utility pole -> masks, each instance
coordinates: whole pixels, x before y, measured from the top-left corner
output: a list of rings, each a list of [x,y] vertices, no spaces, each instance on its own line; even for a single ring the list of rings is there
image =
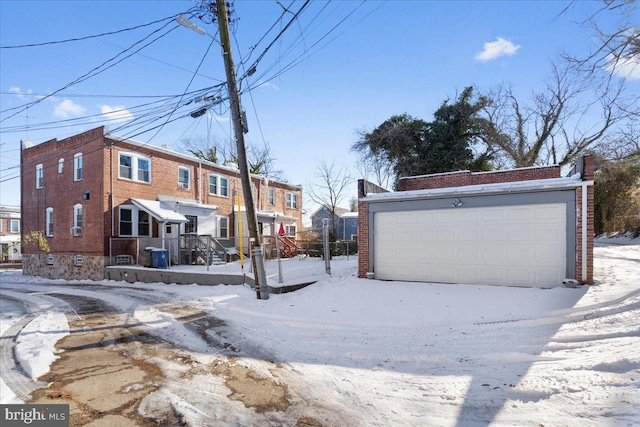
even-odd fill
[[[242,123],[242,113],[239,95],[237,91],[236,77],[231,48],[228,24],[228,18],[226,6],[226,0],[216,0],[218,24],[227,78],[227,83],[229,96],[240,171],[250,239],[254,245],[251,250],[257,296],[261,299],[268,299],[269,295],[264,262],[264,257],[257,225],[257,217],[254,204],[244,137],[244,133],[246,124]]]

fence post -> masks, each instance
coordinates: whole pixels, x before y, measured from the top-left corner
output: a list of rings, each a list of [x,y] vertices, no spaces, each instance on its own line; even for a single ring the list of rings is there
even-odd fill
[[[280,235],[276,235],[276,239],[275,237],[276,243],[277,257],[278,263],[279,283],[283,283],[283,278],[281,261],[280,240]]]
[[[326,217],[323,220],[323,243],[324,247],[325,269],[327,274],[331,275],[330,251],[329,240],[329,232],[328,225],[329,221]]]

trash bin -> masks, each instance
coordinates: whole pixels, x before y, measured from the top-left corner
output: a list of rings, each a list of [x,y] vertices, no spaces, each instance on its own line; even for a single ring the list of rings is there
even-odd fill
[[[156,248],[150,247],[146,247],[145,250],[145,267],[152,267],[152,251]]]
[[[160,249],[154,249],[151,251],[152,259],[152,268],[168,269],[168,250]]]

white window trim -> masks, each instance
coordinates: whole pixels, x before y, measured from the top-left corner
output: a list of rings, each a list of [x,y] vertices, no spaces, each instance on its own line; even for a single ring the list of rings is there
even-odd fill
[[[45,222],[45,229],[46,233],[45,233],[47,237],[53,237],[53,233],[54,221],[53,215],[54,211],[52,207],[47,207],[45,213],[46,211]],[[51,218],[51,221],[48,220]]]
[[[151,184],[152,180],[152,162],[150,158],[140,154],[132,152],[119,152],[117,165],[118,169],[118,178],[120,179],[142,183]],[[131,157],[131,178],[127,177],[121,176],[120,171],[120,160],[121,156]],[[149,181],[139,180],[138,177],[138,160],[144,160],[148,162],[149,168],[148,172],[149,176]]]
[[[229,197],[229,177],[224,175],[214,174],[209,174],[209,181],[208,194],[217,196],[222,197]],[[211,192],[211,180],[214,176],[216,180],[216,192],[214,193]],[[226,195],[222,194],[221,189],[222,188],[221,183],[221,179],[225,179],[227,184],[226,185]]]
[[[141,210],[137,207],[133,205],[129,205],[125,204],[118,207],[118,236],[127,237],[151,237],[153,230],[153,220],[151,215],[149,213],[149,235],[143,235],[139,234],[139,213]],[[122,218],[121,213],[122,209],[131,210],[132,234],[122,234],[121,230],[120,225]]]
[[[20,220],[18,219],[10,219],[8,225],[8,232],[11,233],[20,233]],[[16,230],[14,230],[13,224],[17,224]],[[0,230],[1,232],[1,228],[0,226]]]
[[[298,194],[293,192],[287,192],[286,195],[286,205],[287,209],[298,209]]]
[[[78,228],[82,228],[84,220],[83,215],[83,205],[79,203],[73,206],[73,221],[74,227]],[[81,220],[80,224],[78,224],[78,216],[80,216]],[[78,210],[79,212],[80,215],[78,215]]]
[[[230,223],[229,218],[228,216],[217,216],[217,237],[222,238],[229,238],[229,227]],[[221,229],[222,229],[220,225],[221,220],[226,220],[227,225],[226,226],[226,236],[222,236],[221,233]]]
[[[271,206],[275,206],[275,199],[276,197],[274,188],[268,188],[268,205]]]
[[[83,157],[82,153],[76,153],[74,156],[74,173],[73,180],[76,181],[81,181],[83,178]],[[80,172],[80,177],[78,177],[78,172]]]
[[[43,188],[44,180],[44,173],[43,164],[40,164],[36,165],[36,189],[41,189]]]
[[[58,173],[60,174],[64,172],[64,158],[60,158],[58,161]]]
[[[184,166],[179,166],[178,169],[178,188],[183,189],[187,190],[191,189],[191,168]],[[181,171],[186,171],[187,173],[187,178],[186,187],[181,181]]]

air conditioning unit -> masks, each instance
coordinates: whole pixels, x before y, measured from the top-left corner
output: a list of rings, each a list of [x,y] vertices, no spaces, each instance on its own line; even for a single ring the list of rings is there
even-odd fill
[[[71,234],[74,236],[81,236],[82,234],[82,227],[72,227],[70,230]]]
[[[184,189],[189,189],[189,184],[187,183],[180,183],[178,184],[179,188]]]

